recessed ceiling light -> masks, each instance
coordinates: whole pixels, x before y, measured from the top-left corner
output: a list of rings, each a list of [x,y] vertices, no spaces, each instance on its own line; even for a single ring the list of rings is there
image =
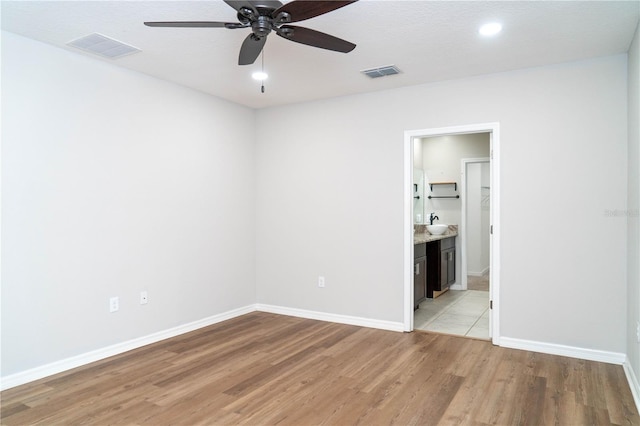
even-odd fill
[[[481,26],[479,30],[479,33],[484,36],[492,36],[497,34],[502,30],[502,26],[501,24],[496,22],[491,22],[493,23],[488,23]]]
[[[268,78],[268,74],[262,71],[257,71],[252,74],[252,78],[256,80],[262,81],[267,79]]]

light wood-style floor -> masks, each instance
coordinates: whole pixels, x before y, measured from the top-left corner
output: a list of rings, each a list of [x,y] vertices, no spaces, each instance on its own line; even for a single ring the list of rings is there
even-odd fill
[[[331,425],[488,424],[513,425],[577,425],[640,424],[640,420],[621,366],[600,363],[496,347],[489,342],[424,332],[398,333],[262,313],[253,313],[151,345],[80,368],[2,392],[2,425],[138,424],[157,425],[234,424]]]

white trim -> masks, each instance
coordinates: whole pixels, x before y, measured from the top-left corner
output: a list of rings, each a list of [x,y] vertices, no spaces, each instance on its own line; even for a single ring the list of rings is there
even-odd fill
[[[62,360],[4,377],[0,381],[0,390],[5,390],[116,355],[227,320],[256,311],[358,326],[400,332],[405,331],[403,323],[343,315],[263,304],[256,304],[239,308],[166,330]],[[636,406],[640,411],[640,386],[626,355],[622,353],[604,351],[505,337],[501,337],[500,342],[503,347],[537,352],[608,363],[622,365],[630,387]]]
[[[404,132],[404,219],[404,256],[403,267],[404,281],[403,285],[404,291],[404,316],[404,331],[413,331],[413,197],[412,188],[413,158],[413,139],[420,137],[490,132],[491,162],[491,193],[490,203],[492,234],[490,240],[491,259],[490,272],[490,295],[493,305],[490,316],[490,333],[493,344],[500,345],[499,297],[500,293],[500,126],[498,122],[476,124],[428,129],[408,130]]]
[[[500,229],[501,231],[500,208],[501,183],[500,176],[501,165],[500,154],[500,128],[499,123],[492,123],[492,130],[490,136],[490,145],[491,149],[490,154],[491,163],[490,170],[491,191],[490,204],[490,217],[492,233],[490,236],[490,249],[491,255],[489,275],[490,273],[490,298],[493,308],[490,312],[490,334],[495,345],[500,345],[500,288],[501,282],[500,278],[501,246]]]
[[[623,368],[631,391],[637,410],[640,411],[640,385],[632,367],[629,360],[627,355],[623,364]]]
[[[404,258],[403,261],[403,286],[404,290],[403,301],[403,331],[409,332],[413,331],[414,309],[414,292],[413,290],[414,284],[413,280],[414,276],[414,252],[413,237],[414,233],[413,214],[413,209],[414,201],[412,188],[413,184],[414,147],[413,142],[414,134],[411,132],[405,132],[404,137],[404,225],[405,234],[403,245]],[[410,233],[409,237],[406,236]]]
[[[259,311],[330,322],[401,332],[404,331],[402,323],[320,312],[262,304],[254,304],[229,311],[176,327],[86,353],[10,375],[0,379],[0,390],[5,390],[94,362],[173,337],[253,312]]]
[[[485,275],[490,271],[490,267],[486,267],[483,271],[478,272],[472,271],[467,271],[467,275],[481,277]]]
[[[0,389],[4,390],[56,374],[116,355],[192,331],[243,315],[255,311],[255,305],[249,305],[186,324],[120,343],[34,368],[4,377],[0,381]]]
[[[327,313],[273,305],[261,304],[256,304],[256,310],[258,311],[297,317],[317,320],[351,325],[400,332],[404,331],[403,324],[399,322],[386,321],[338,314]]]
[[[612,352],[586,348],[574,347],[565,345],[549,343],[506,337],[501,337],[500,342],[502,347],[531,351],[574,358],[602,362],[611,364],[624,365],[627,356],[623,353]]]

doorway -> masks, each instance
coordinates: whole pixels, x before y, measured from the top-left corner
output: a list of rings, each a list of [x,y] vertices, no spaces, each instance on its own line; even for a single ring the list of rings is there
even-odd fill
[[[459,235],[461,250],[461,272],[460,281],[451,289],[464,290],[470,289],[474,290],[489,291],[490,249],[491,203],[490,158],[465,158],[461,160],[461,231]]]
[[[405,209],[404,244],[404,331],[412,331],[414,327],[413,296],[414,298],[413,275],[414,248],[413,243],[414,219],[414,140],[423,138],[481,133],[488,133],[490,138],[489,179],[488,185],[481,185],[490,188],[490,196],[482,199],[488,204],[491,233],[489,237],[489,266],[488,270],[490,283],[489,295],[491,306],[489,313],[489,333],[494,344],[499,344],[499,223],[499,145],[499,123],[484,123],[478,124],[441,128],[437,128],[405,131],[404,145]],[[458,265],[461,279],[455,284],[460,289],[467,287],[466,268],[466,263],[463,270],[462,265]],[[464,220],[459,220],[459,226],[466,227]],[[466,261],[466,253],[460,257]]]

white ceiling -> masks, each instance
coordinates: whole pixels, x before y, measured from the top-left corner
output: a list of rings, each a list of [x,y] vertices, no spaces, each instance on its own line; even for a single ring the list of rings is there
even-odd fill
[[[104,61],[173,82],[253,108],[260,108],[412,85],[622,53],[628,50],[640,17],[640,1],[525,1],[519,2],[362,0],[327,14],[295,24],[331,34],[355,43],[357,49],[346,54],[319,49],[291,42],[271,33],[265,48],[265,68],[269,75],[265,93],[260,93],[260,83],[251,79],[251,73],[260,68],[260,59],[250,66],[237,66],[239,48],[250,30],[215,28],[153,28],[144,26],[143,21],[200,20],[236,22],[236,11],[220,0],[202,1],[2,1],[2,29]],[[103,59],[67,46],[69,41],[96,32],[140,48],[143,52],[113,60]],[[395,64],[403,73],[373,80],[361,74],[360,70]],[[504,31],[494,38],[483,38],[478,35],[478,26],[488,21],[500,21]]]

